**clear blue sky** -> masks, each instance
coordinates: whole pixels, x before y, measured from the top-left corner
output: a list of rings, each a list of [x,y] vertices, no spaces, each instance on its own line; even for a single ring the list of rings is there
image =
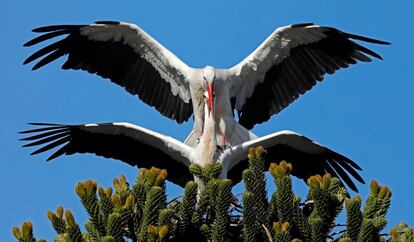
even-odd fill
[[[17,132],[29,128],[27,122],[79,123],[117,121],[127,121],[183,140],[188,133],[192,124],[179,125],[161,116],[156,110],[149,107],[117,86],[95,76],[81,72],[59,70],[62,60],[35,72],[22,65],[23,60],[36,49],[24,49],[21,45],[35,35],[29,30],[39,26],[57,24],[87,23],[98,20],[118,20],[136,23],[189,65],[195,67],[210,65],[222,68],[233,66],[252,51],[277,27],[294,23],[309,22],[336,27],[346,31],[393,42],[391,46],[369,46],[383,56],[384,60],[354,66],[327,77],[324,81],[265,124],[257,126],[253,131],[260,135],[286,129],[301,133],[353,159],[363,167],[363,176],[367,182],[374,178],[390,186],[393,192],[392,205],[387,217],[392,225],[403,219],[414,226],[413,193],[413,164],[414,83],[412,71],[413,41],[413,1],[400,1],[396,4],[390,1],[274,1],[207,1],[201,4],[190,1],[55,1],[2,1],[0,9],[1,36],[0,41],[0,104],[1,108],[0,143],[0,174],[2,178],[0,185],[0,241],[12,241],[11,228],[27,220],[33,221],[36,235],[52,241],[54,234],[46,215],[47,210],[63,205],[73,210],[77,220],[83,224],[86,216],[73,189],[77,182],[92,178],[106,187],[110,185],[113,177],[125,174],[131,183],[135,178],[137,170],[118,161],[87,155],[66,156],[47,163],[47,155],[28,156],[33,149],[22,149]],[[176,187],[170,185],[169,196],[174,197],[181,191]],[[365,198],[369,187],[360,185],[361,195]],[[299,190],[304,188],[303,183],[299,181],[295,183]]]

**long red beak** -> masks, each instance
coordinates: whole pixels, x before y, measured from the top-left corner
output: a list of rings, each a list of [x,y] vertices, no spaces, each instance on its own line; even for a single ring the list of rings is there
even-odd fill
[[[213,90],[213,86],[212,84],[208,84],[208,108],[210,113],[213,112],[214,114],[214,101]]]

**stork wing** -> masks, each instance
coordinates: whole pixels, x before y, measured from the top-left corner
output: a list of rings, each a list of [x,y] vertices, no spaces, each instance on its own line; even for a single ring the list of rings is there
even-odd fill
[[[226,164],[228,171],[228,178],[236,183],[241,180],[242,171],[248,167],[248,162],[246,159],[248,152],[251,147],[263,146],[267,150],[266,159],[266,170],[272,162],[278,163],[283,160],[292,163],[293,166],[292,175],[305,180],[313,175],[321,175],[328,173],[339,178],[354,191],[358,191],[356,186],[348,174],[349,174],[361,183],[365,184],[364,180],[355,170],[362,170],[357,164],[348,158],[329,149],[311,140],[306,137],[290,131],[282,131],[249,141],[237,146],[233,147],[229,153],[228,164]]]
[[[187,77],[190,75],[191,69],[168,50],[137,26],[129,23],[103,21],[88,25],[61,25],[41,27],[32,31],[43,34],[24,44],[24,46],[31,46],[59,36],[66,36],[66,37],[47,46],[36,52],[26,59],[24,65],[42,57],[43,58],[34,65],[33,70],[37,69],[65,55],[69,55],[62,68],[88,71],[90,73],[95,73],[123,87],[130,93],[137,96],[147,104],[154,107],[162,114],[180,123],[188,120],[192,113],[191,99]]]
[[[265,122],[274,114],[278,113],[301,95],[312,88],[318,81],[322,81],[326,73],[331,74],[341,68],[345,68],[360,61],[365,62],[372,61],[367,55],[380,59],[382,58],[376,53],[356,43],[352,39],[378,44],[388,44],[390,43],[342,32],[336,28],[318,26],[310,24],[300,24],[283,27],[276,29],[257,49],[241,62],[229,70],[229,79],[232,80],[231,86],[231,96],[236,98],[235,107],[239,113],[239,122],[250,130],[255,124]]]
[[[48,161],[64,154],[69,155],[76,153],[91,153],[108,158],[112,158],[120,160],[132,166],[144,167],[148,168],[154,166],[168,171],[168,180],[181,186],[185,186],[188,181],[192,180],[192,176],[189,172],[188,167],[190,164],[189,157],[191,148],[179,141],[167,136],[127,123],[116,123],[71,125],[42,124],[35,123],[32,125],[43,126],[40,128],[20,132],[23,134],[28,134],[32,135],[21,140],[32,142],[24,145],[23,147],[44,145],[32,153],[32,155],[44,152],[62,145],[64,145],[56,151],[47,159]]]

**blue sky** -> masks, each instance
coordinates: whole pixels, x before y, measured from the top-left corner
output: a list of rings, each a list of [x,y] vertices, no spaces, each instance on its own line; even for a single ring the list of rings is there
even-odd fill
[[[78,24],[101,20],[119,20],[137,24],[189,65],[195,67],[210,65],[222,68],[231,67],[250,53],[277,27],[294,23],[309,22],[337,27],[345,31],[393,42],[390,46],[368,46],[382,55],[385,60],[353,66],[327,77],[324,81],[265,124],[255,127],[254,132],[263,135],[285,129],[301,133],[349,157],[360,164],[364,170],[362,174],[367,182],[374,178],[383,184],[389,185],[393,192],[392,205],[387,217],[392,225],[402,220],[414,225],[414,213],[412,207],[412,172],[414,168],[412,153],[414,130],[413,96],[414,84],[412,72],[412,40],[414,36],[412,27],[414,3],[410,1],[399,1],[398,5],[390,1],[254,1],[208,1],[200,4],[195,1],[124,1],[120,4],[114,1],[3,1],[0,10],[1,39],[0,104],[2,108],[0,131],[0,174],[2,178],[0,206],[0,241],[12,241],[11,228],[29,219],[33,222],[36,236],[50,240],[55,236],[46,215],[47,210],[63,205],[73,211],[77,220],[83,225],[86,216],[74,191],[75,183],[91,178],[107,188],[114,177],[124,173],[132,184],[138,170],[117,161],[86,155],[65,156],[50,162],[45,162],[47,155],[29,156],[32,149],[21,148],[17,132],[29,128],[26,122],[84,123],[95,122],[124,121],[136,124],[183,140],[190,130],[192,123],[179,125],[163,117],[157,112],[109,81],[81,72],[60,70],[61,60],[35,72],[22,65],[23,60],[36,49],[24,49],[21,45],[35,35],[29,31],[38,26],[56,24]],[[180,188],[169,186],[169,197],[179,195]],[[302,195],[305,187],[300,180],[294,183]],[[363,198],[367,196],[368,186],[359,186]]]

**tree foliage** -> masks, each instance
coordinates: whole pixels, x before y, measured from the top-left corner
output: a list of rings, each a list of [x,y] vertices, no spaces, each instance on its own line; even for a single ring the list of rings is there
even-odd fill
[[[140,169],[135,183],[131,186],[127,183],[125,176],[114,179],[112,187],[107,188],[99,187],[95,181],[90,180],[76,184],[75,191],[89,217],[82,231],[71,212],[59,206],[55,212],[49,211],[47,215],[56,233],[55,241],[74,241],[78,242],[103,241],[152,241],[156,242],[167,241],[297,241],[324,241],[328,239],[341,242],[350,241],[414,241],[414,230],[404,223],[399,224],[387,234],[382,232],[387,223],[385,216],[390,205],[391,193],[389,188],[372,181],[370,185],[370,193],[365,202],[358,196],[351,198],[339,179],[328,174],[312,176],[307,181],[309,188],[307,196],[304,200],[294,194],[291,175],[292,165],[287,162],[271,163],[269,168],[265,167],[265,150],[260,147],[250,150],[248,157],[250,167],[242,172],[245,189],[240,203],[231,192],[232,184],[229,179],[218,179],[221,169],[221,164],[208,164],[203,168],[196,165],[191,165],[190,170],[204,184],[201,189],[193,180],[185,186],[183,196],[167,202],[165,182],[167,172],[158,168]],[[17,240],[23,242],[46,241],[35,239],[31,222],[24,222],[21,228],[14,227],[12,231]],[[276,191],[268,197],[264,172],[268,169],[276,186]],[[346,222],[339,226],[336,217],[345,208]]]

